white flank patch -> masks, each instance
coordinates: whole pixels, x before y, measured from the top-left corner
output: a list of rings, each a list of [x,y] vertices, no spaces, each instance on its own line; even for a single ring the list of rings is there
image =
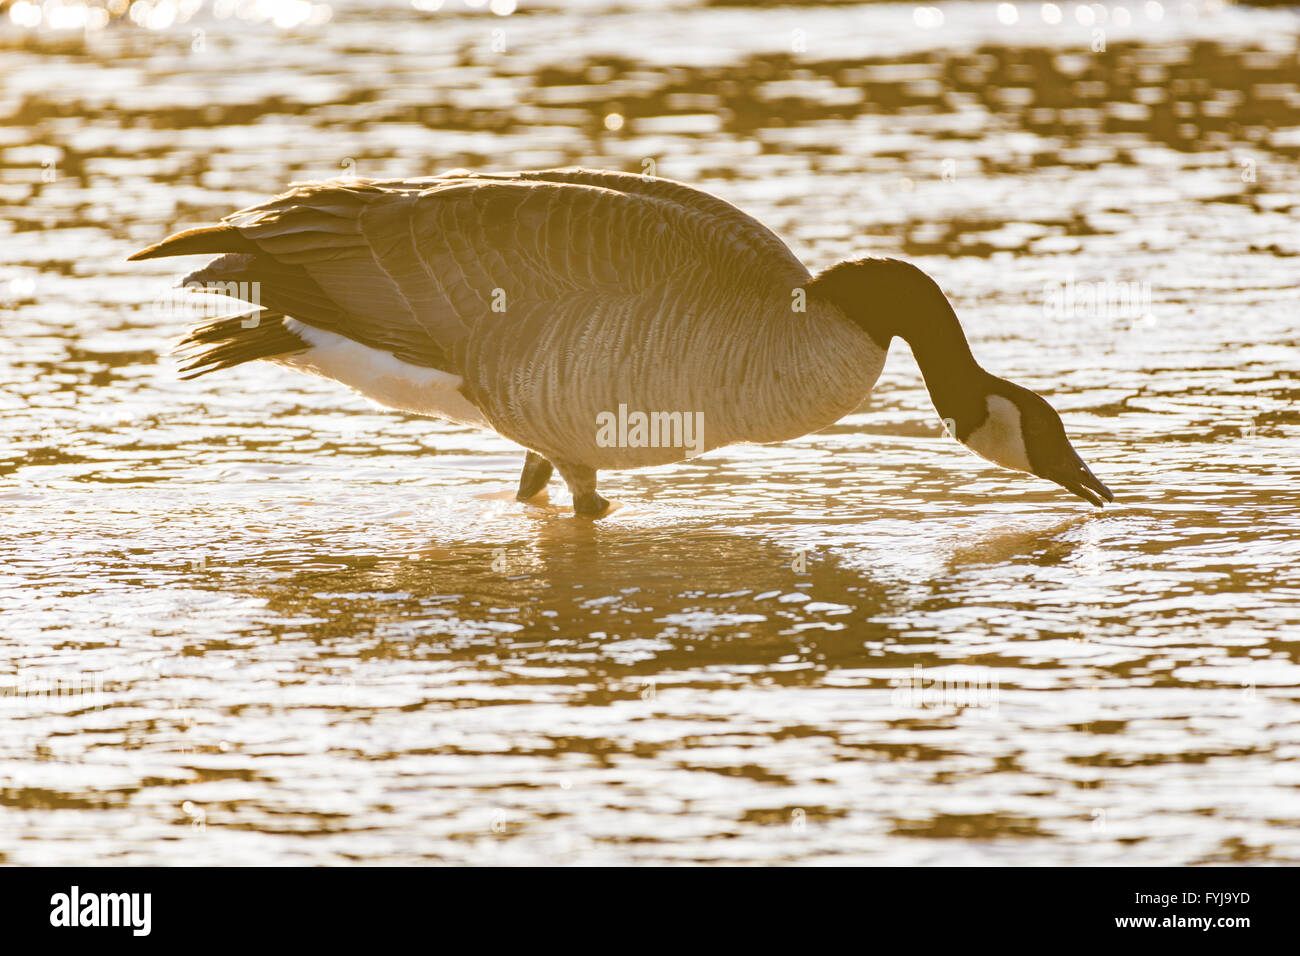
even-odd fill
[[[489,427],[481,412],[457,390],[464,379],[459,376],[405,362],[387,352],[366,346],[339,334],[313,327],[287,316],[283,325],[313,347],[305,351],[273,359],[278,364],[340,382],[374,402],[383,406],[413,413],[437,417],[470,426]]]
[[[986,420],[964,443],[981,457],[1007,468],[1022,472],[1031,472],[1031,467],[1024,442],[1019,409],[1013,402],[999,395],[989,395],[986,399],[988,415]]]

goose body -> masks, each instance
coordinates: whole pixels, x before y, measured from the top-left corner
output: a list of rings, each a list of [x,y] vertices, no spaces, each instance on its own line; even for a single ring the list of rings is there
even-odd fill
[[[459,172],[415,180],[311,182],[210,226],[183,232],[131,257],[224,253],[185,279],[185,286],[213,291],[254,289],[258,308],[194,329],[183,343],[190,377],[259,358],[339,381],[382,405],[491,430],[529,450],[518,494],[523,500],[542,490],[555,465],[573,492],[576,512],[599,518],[609,506],[596,490],[596,471],[672,463],[726,444],[778,442],[826,427],[857,407],[874,386],[894,334],[910,342],[940,411],[979,454],[1019,470],[1035,470],[1024,445],[1021,395],[968,390],[959,379],[988,375],[975,363],[941,292],[924,273],[894,259],[843,263],[815,279],[779,238],[759,222],[717,197],[669,180],[596,170],[560,169],[493,175]]]

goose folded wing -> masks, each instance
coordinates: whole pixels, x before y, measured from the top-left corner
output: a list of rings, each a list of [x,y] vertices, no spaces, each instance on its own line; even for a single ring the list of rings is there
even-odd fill
[[[426,366],[457,372],[466,341],[479,334],[510,335],[512,321],[544,321],[547,313],[563,316],[577,299],[591,302],[662,291],[669,283],[682,281],[689,272],[718,267],[718,261],[744,256],[744,249],[725,247],[720,260],[707,254],[718,242],[716,224],[675,204],[589,185],[511,180],[430,180],[423,189],[377,183],[304,185],[268,203],[227,216],[225,228],[238,233],[239,251],[216,261],[190,278],[258,281],[263,306]]]
[[[806,268],[780,237],[765,225],[732,204],[712,194],[674,180],[618,171],[575,167],[560,168],[502,173],[483,173],[460,170],[420,180],[394,181],[390,184],[397,188],[411,188],[416,184],[432,184],[441,179],[506,182],[541,182],[596,187],[680,206],[692,216],[708,220],[716,245],[729,245],[739,254],[737,268],[757,267],[763,275],[755,279],[777,279],[788,286],[801,284],[810,278]]]

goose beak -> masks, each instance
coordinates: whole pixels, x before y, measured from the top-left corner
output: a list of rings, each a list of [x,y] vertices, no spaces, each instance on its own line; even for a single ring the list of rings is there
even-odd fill
[[[1072,493],[1098,507],[1104,507],[1105,502],[1113,502],[1115,497],[1108,487],[1098,479],[1078,456],[1072,454],[1066,465],[1058,471],[1046,476]]]

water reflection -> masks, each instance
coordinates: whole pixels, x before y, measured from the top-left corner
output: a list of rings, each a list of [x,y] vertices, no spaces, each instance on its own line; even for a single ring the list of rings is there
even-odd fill
[[[888,607],[887,589],[829,556],[784,550],[761,538],[715,530],[608,529],[572,520],[530,519],[522,537],[479,543],[456,541],[420,547],[400,557],[344,561],[342,567],[291,575],[252,591],[287,618],[320,620],[306,632],[327,639],[342,614],[349,637],[373,636],[392,654],[450,653],[485,642],[508,660],[520,646],[519,640],[549,642],[523,645],[522,654],[551,653],[556,639],[566,640],[600,658],[631,656],[637,663],[628,673],[655,674],[692,666],[748,664],[762,670],[798,646],[808,658],[805,677],[867,657],[863,640],[884,638],[887,629],[870,621]]]

